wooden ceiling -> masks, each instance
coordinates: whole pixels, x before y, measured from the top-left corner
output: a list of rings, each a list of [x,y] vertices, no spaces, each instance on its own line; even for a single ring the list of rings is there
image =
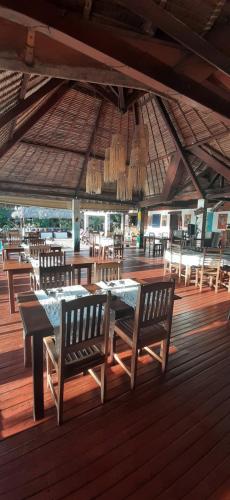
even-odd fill
[[[93,156],[102,166],[106,147],[110,144],[112,134],[119,131],[126,135],[129,156],[135,120],[133,105],[137,103],[149,130],[150,143],[146,185],[144,198],[135,198],[132,204],[144,207],[148,206],[186,204],[195,199],[205,197],[210,200],[230,199],[230,93],[230,58],[229,1],[219,0],[141,0],[119,0],[109,2],[104,0],[65,0],[30,2],[24,0],[0,1],[0,194],[23,195],[63,199],[77,197],[115,202],[115,185],[104,185],[102,195],[91,197],[85,194],[85,174],[88,161]]]

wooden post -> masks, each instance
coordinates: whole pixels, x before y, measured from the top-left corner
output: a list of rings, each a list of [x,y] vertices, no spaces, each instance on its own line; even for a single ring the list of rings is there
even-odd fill
[[[146,222],[146,218],[147,212],[145,208],[140,208],[142,209],[138,210],[138,224],[137,226],[140,234],[139,241],[139,248],[143,248],[144,233]]]
[[[203,208],[204,208],[202,220],[201,238],[201,246],[204,247],[205,243],[206,226],[207,214],[207,202],[205,199],[204,202]]]
[[[72,235],[73,249],[76,253],[80,251],[80,204],[79,200],[73,198],[72,203]]]

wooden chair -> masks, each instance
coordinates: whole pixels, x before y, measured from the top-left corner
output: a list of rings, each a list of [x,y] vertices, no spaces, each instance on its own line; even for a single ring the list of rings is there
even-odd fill
[[[27,244],[29,244],[31,246],[37,246],[44,245],[45,243],[44,239],[42,239],[38,237],[27,237],[26,240],[27,240]]]
[[[57,288],[65,286],[70,286],[74,283],[73,276],[73,270],[71,265],[66,265],[62,266],[57,266],[45,268],[39,268],[39,285],[40,289],[44,289],[45,290],[51,288]]]
[[[165,372],[167,364],[170,341],[172,319],[174,298],[175,280],[171,280],[144,285],[140,285],[138,293],[135,315],[134,318],[116,320],[111,351],[112,359],[118,362],[130,377],[131,381],[131,389],[135,389],[138,355],[138,351],[143,349],[149,354],[161,363],[163,373]],[[131,369],[129,369],[116,352],[116,343],[118,336],[128,345],[132,352],[131,357]],[[160,356],[151,348],[155,346],[160,346]]]
[[[113,237],[113,244],[116,245],[120,246],[124,244],[124,238],[123,234],[114,234]]]
[[[28,252],[31,258],[38,259],[40,253],[50,252],[50,247],[48,245],[42,244],[40,245],[29,245],[29,247]]]
[[[221,262],[221,249],[205,248],[203,252],[203,259],[202,266],[196,268],[196,273],[195,286],[199,287],[201,292],[203,287],[204,282],[208,282],[210,287],[214,286],[216,292],[218,292],[218,288],[221,283],[221,268],[220,270]]]
[[[170,260],[168,261],[164,260],[164,274],[165,276],[168,272],[170,275],[174,274],[178,275],[179,281],[180,282],[181,281],[182,269],[184,270],[185,266],[182,266],[182,248],[180,244],[175,244],[171,243],[170,246]],[[177,259],[175,256],[176,253]]]
[[[57,410],[57,419],[59,426],[63,421],[63,406],[64,384],[65,380],[81,373],[89,372],[93,377],[101,389],[101,402],[104,402],[106,395],[106,376],[108,353],[109,318],[110,306],[110,294],[106,295],[95,295],[77,299],[67,302],[61,300],[61,318],[59,334],[56,338],[56,343],[54,337],[45,337],[44,342],[46,351],[47,369],[47,384],[50,388]],[[101,366],[101,378],[93,371],[93,367]],[[57,392],[55,389],[52,376],[54,372],[57,374]]]
[[[101,281],[107,281],[116,280],[120,279],[120,266],[121,268],[120,262],[111,262],[109,261],[105,263],[96,263],[96,282]]]
[[[109,247],[109,257],[115,259],[122,260],[124,255],[124,245],[122,244],[114,244],[113,246]]]
[[[47,252],[49,251],[41,252],[39,254],[39,267],[45,267],[62,266],[66,264],[65,252],[61,251],[52,251],[54,250]]]

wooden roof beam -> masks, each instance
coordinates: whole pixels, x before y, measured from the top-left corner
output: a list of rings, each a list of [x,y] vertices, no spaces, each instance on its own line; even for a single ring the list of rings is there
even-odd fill
[[[62,81],[58,79],[52,79],[27,98],[23,100],[17,105],[6,113],[0,118],[0,129],[4,126],[10,121],[18,117],[22,113],[28,110],[32,106],[37,103],[45,96],[56,89],[59,88]]]
[[[209,166],[216,172],[222,176],[230,183],[230,168],[223,163],[219,160],[210,154],[201,147],[199,146],[191,146],[189,149],[193,154],[203,161]]]
[[[200,58],[208,63],[215,68],[227,75],[230,75],[230,61],[229,57],[212,45],[204,38],[197,33],[193,31],[185,24],[174,16],[168,11],[164,9],[151,0],[125,0],[117,0],[119,4],[120,4],[146,20],[150,21],[164,32]]]
[[[165,106],[163,102],[160,98],[156,96],[155,99],[164,121],[175,143],[177,151],[192,181],[195,188],[199,194],[200,198],[204,198],[204,194],[195,174],[194,173],[192,168],[187,160],[187,159],[174,126]]]
[[[57,103],[70,87],[68,83],[65,82],[60,85],[38,110],[33,113],[31,117],[27,119],[25,123],[18,129],[16,131],[13,135],[11,139],[1,146],[0,151],[0,158],[4,156],[8,150],[14,146],[27,132],[53,105]]]
[[[39,4],[20,0],[2,0],[0,10],[0,16],[11,21],[33,28],[51,38],[90,58],[143,84],[145,88],[151,88],[156,94],[170,97],[169,89],[180,93],[184,100],[191,106],[199,104],[217,113],[222,119],[229,121],[230,115],[230,105],[228,100],[206,87],[204,83],[199,83],[190,77],[180,74],[167,64],[160,61],[137,45],[138,41],[131,38],[125,43],[121,35],[96,23],[90,23],[73,13],[63,16],[57,7],[41,0]]]
[[[176,188],[180,181],[183,173],[183,162],[180,156],[177,152],[177,154],[172,155],[166,174],[162,195],[163,200],[168,200],[172,198],[175,193]]]

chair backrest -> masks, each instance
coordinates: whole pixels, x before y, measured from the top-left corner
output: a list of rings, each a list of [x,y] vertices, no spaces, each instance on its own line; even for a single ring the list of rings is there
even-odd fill
[[[157,323],[166,322],[171,326],[174,299],[175,281],[172,279],[166,281],[156,282],[149,284],[140,285],[138,293],[135,317],[135,321],[134,334],[138,334],[140,328],[153,325]]]
[[[114,258],[119,259],[123,259],[124,251],[124,245],[118,244],[114,244],[113,249],[113,254]]]
[[[8,237],[9,241],[21,240],[21,234],[19,230],[12,230],[8,232]]]
[[[95,342],[99,342],[103,344],[106,351],[108,350],[109,321],[110,303],[110,293],[106,294],[88,296],[70,301],[61,301],[61,317],[59,343],[60,341],[59,348],[60,355],[59,360],[60,364],[65,358],[68,353],[87,347],[95,345]]]
[[[31,257],[37,259],[39,255],[42,251],[42,253],[48,252],[50,251],[50,247],[48,245],[42,244],[40,245],[29,245],[29,247],[28,252]]]
[[[123,235],[121,234],[114,234],[113,237],[113,241],[114,245],[123,245],[124,239]]]
[[[45,244],[44,239],[42,239],[38,237],[27,237],[27,243],[35,246],[36,245],[42,245],[42,244],[44,245]]]
[[[105,263],[96,263],[96,281],[107,281],[116,280],[120,279],[120,269],[121,265],[120,262],[111,262],[109,261]]]
[[[203,252],[203,262],[202,264],[204,268],[210,267],[213,269],[218,269],[220,268],[221,260],[221,249],[207,248],[205,248]]]
[[[41,289],[45,290],[51,288],[57,288],[65,286],[72,286],[72,279],[73,273],[71,265],[65,265],[63,266],[59,266],[44,268],[39,268],[39,285]]]
[[[65,257],[65,253],[61,251],[52,251],[46,252],[47,251],[39,253],[39,267],[48,267],[61,266],[65,265],[66,262]]]

